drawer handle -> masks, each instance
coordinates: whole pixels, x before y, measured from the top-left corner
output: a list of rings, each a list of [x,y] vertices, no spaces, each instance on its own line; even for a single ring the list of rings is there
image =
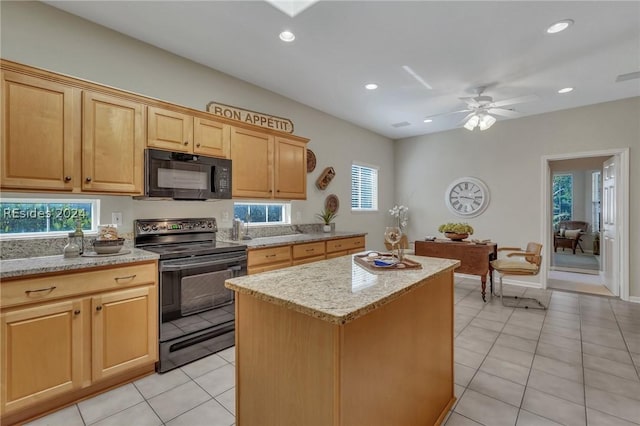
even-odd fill
[[[334,246],[337,248],[341,248],[342,247],[341,244],[338,244]]]
[[[48,288],[46,288],[35,290],[27,290],[24,292],[28,295],[32,294],[30,293],[47,292],[51,292],[57,288],[56,286],[52,286]]]
[[[269,255],[265,255],[265,257],[269,258],[274,257],[276,257],[276,254],[267,254]]]
[[[103,305],[99,305],[96,307],[96,311],[101,311],[103,307],[101,306]]]
[[[135,274],[131,275],[123,277],[116,277],[113,279],[117,282],[119,282],[121,280],[130,280],[134,279],[137,275],[138,274]]]
[[[307,252],[312,252],[316,250],[313,249],[306,249]]]

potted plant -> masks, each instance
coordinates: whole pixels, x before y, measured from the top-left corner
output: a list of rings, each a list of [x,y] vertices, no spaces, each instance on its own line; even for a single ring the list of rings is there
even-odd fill
[[[337,216],[337,214],[333,211],[329,209],[325,208],[321,212],[316,214],[316,218],[317,217],[322,220],[324,224],[323,231],[326,232],[331,232],[331,223]]]
[[[444,233],[446,237],[454,241],[461,241],[474,233],[473,227],[466,223],[448,223],[440,225],[437,231]]]

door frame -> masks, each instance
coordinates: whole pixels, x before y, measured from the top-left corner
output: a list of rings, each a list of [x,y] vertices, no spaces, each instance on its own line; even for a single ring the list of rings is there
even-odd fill
[[[552,221],[551,206],[551,161],[606,156],[614,156],[618,165],[618,174],[619,180],[616,181],[616,211],[617,235],[618,239],[617,248],[618,260],[619,296],[622,300],[629,301],[629,210],[630,206],[629,199],[629,148],[614,149],[546,155],[542,156],[541,161],[542,184],[541,193],[541,220],[540,240],[543,244],[541,268],[543,272],[540,276],[540,284],[543,289],[547,289],[547,277],[550,265],[550,257],[553,253],[552,249],[551,228]]]

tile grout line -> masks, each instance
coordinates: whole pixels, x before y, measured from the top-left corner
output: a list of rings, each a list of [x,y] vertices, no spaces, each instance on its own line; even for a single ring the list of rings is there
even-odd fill
[[[637,376],[640,381],[640,370],[639,368],[634,361],[633,357],[631,354],[631,349],[628,344],[623,331],[619,324],[618,317],[615,310],[611,305],[611,301],[609,301],[609,305],[613,313],[615,320],[616,320],[616,324],[620,333],[628,353],[631,359],[631,363],[634,367]]]

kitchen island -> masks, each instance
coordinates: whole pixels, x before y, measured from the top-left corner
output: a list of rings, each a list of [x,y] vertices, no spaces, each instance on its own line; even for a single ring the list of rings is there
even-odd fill
[[[428,425],[441,423],[455,400],[453,384],[453,271],[460,263],[454,260],[407,256],[423,265],[421,270],[371,270],[355,262],[351,255],[336,258],[255,275],[228,279],[225,285],[236,292],[236,412],[238,425]]]

